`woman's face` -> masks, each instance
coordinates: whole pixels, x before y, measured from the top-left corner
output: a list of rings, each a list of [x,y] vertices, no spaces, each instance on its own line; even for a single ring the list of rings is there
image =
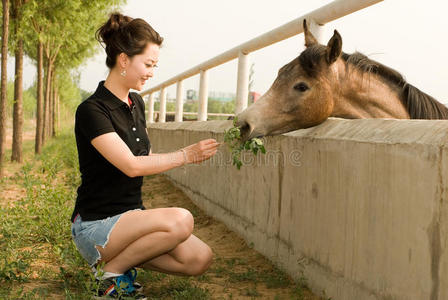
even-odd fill
[[[149,78],[153,76],[154,69],[157,65],[158,60],[159,56],[159,51],[160,47],[153,43],[148,43],[143,53],[133,56],[132,58],[128,58],[128,64],[126,68],[126,75],[124,78],[126,82],[127,87],[135,90],[140,91],[143,89],[144,85]]]

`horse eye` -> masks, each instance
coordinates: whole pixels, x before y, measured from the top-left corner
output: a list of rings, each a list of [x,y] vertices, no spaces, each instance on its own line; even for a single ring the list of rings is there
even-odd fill
[[[296,90],[302,92],[304,92],[309,89],[309,88],[306,83],[302,82],[299,83],[294,86],[295,91]]]

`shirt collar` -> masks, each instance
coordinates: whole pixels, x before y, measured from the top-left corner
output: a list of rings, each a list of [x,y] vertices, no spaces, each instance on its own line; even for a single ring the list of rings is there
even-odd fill
[[[105,105],[110,109],[112,110],[117,108],[121,106],[128,106],[128,105],[117,97],[103,85],[105,81],[101,81],[98,85],[98,86],[94,94],[95,97],[102,100]],[[134,98],[130,92],[129,95],[133,103],[132,106],[133,109],[135,106],[135,102]]]

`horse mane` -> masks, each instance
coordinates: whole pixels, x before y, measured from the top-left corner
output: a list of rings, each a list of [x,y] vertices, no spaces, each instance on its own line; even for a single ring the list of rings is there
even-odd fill
[[[342,58],[346,63],[354,66],[359,70],[366,73],[372,73],[377,75],[388,83],[399,89],[400,93],[400,99],[405,106],[412,120],[413,119],[448,119],[448,108],[434,98],[418,89],[414,86],[406,82],[405,78],[397,71],[371,59],[359,52],[356,52],[350,55],[345,53],[342,54]]]
[[[341,56],[345,63],[353,66],[357,69],[364,73],[376,75],[393,88],[398,89],[399,97],[409,113],[411,119],[448,119],[448,108],[434,98],[418,89],[414,86],[406,82],[405,78],[397,71],[371,59],[358,51],[352,54],[342,53]],[[313,45],[305,50],[299,57],[299,62],[307,74],[313,77],[316,76],[324,56],[326,47],[321,45]]]

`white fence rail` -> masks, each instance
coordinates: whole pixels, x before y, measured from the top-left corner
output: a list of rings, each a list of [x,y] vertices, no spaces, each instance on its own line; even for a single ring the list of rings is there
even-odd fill
[[[336,0],[326,5],[270,31],[244,43],[229,50],[186,71],[165,81],[154,87],[142,92],[141,96],[149,96],[148,106],[148,123],[154,123],[154,93],[160,92],[160,111],[159,122],[165,122],[166,112],[166,88],[173,84],[177,84],[176,110],[175,121],[182,121],[183,113],[182,107],[183,103],[182,95],[183,93],[182,83],[184,79],[200,74],[199,95],[199,102],[198,121],[206,121],[208,114],[207,110],[208,90],[208,70],[231,60],[238,58],[237,84],[235,114],[237,114],[244,110],[247,106],[249,72],[248,68],[249,64],[249,54],[252,52],[268,46],[303,32],[302,22],[305,18],[310,24],[310,29],[315,35],[318,40],[321,35],[323,25],[327,23],[377,3],[384,0]]]
[[[233,117],[235,115],[231,113],[207,113],[208,116],[217,117],[224,117],[228,119],[229,117]],[[174,121],[177,122],[182,122],[183,120],[183,118],[179,120],[177,119],[178,115],[176,111],[170,112],[166,111],[168,112],[165,112],[165,120],[167,115],[173,115],[175,116]],[[183,112],[182,116],[188,116],[197,117],[199,113],[195,112]],[[155,111],[154,110],[153,115],[156,120],[160,120],[161,116],[160,115],[160,111]],[[198,119],[191,119],[191,121],[195,121]],[[155,121],[154,119],[153,122]]]

